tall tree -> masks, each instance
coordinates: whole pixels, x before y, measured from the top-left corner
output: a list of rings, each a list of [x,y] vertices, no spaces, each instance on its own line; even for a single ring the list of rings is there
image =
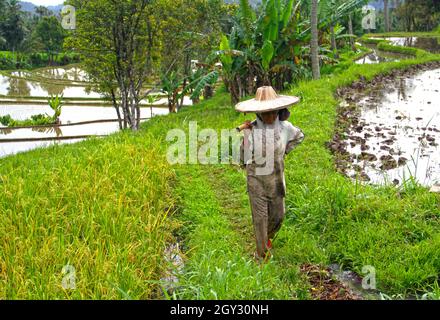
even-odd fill
[[[49,63],[53,62],[53,57],[59,53],[62,49],[65,36],[65,31],[56,17],[52,16],[44,16],[38,23],[35,30],[35,36],[42,42],[43,46],[49,57]]]
[[[350,45],[353,51],[356,51],[355,43],[354,39],[353,22],[353,15],[351,12],[348,17],[348,23],[350,39]]]
[[[39,19],[42,19],[44,17],[51,16],[52,14],[52,12],[46,7],[42,6],[38,6],[35,11],[35,12]]]
[[[6,3],[6,9],[4,10],[4,14],[3,21],[0,21],[0,27],[3,36],[7,43],[8,49],[14,52],[16,51],[23,40],[25,35],[24,25],[22,17],[21,8],[20,3],[16,0],[11,0]]]
[[[320,73],[319,52],[319,48],[318,25],[318,0],[311,0],[311,5],[311,47],[312,67],[313,79],[320,79]]]
[[[5,44],[6,46],[6,40],[3,36],[2,27],[2,23],[4,20],[5,16],[6,0],[0,0],[0,48],[2,48]]]
[[[389,2],[388,0],[384,0],[384,18],[385,32],[390,32],[390,25],[389,8]]]
[[[160,37],[156,28],[157,22],[154,12],[155,0],[73,0],[68,2],[77,8],[77,29],[72,33],[68,43],[70,47],[80,53],[83,59],[84,68],[88,73],[91,81],[95,83],[94,88],[113,101],[119,119],[121,127],[137,130],[140,125],[140,103],[148,93],[144,87],[147,77],[151,75],[154,64],[158,62],[160,57],[157,53],[160,49]]]

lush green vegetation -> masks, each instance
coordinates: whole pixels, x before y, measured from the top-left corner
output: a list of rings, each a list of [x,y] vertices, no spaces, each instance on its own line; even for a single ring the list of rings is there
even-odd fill
[[[334,96],[335,90],[356,80],[361,75],[369,79],[380,73],[440,58],[426,53],[416,59],[376,65],[353,65],[339,75],[301,83],[289,92],[302,97],[302,103],[293,110],[292,121],[304,130],[308,139],[288,160],[286,170],[289,192],[287,200],[288,219],[275,244],[275,259],[261,268],[252,259],[253,243],[244,172],[233,166],[186,166],[171,168],[165,163],[166,133],[173,128],[188,129],[188,121],[198,121],[199,128],[230,129],[245,119],[232,108],[227,92],[220,92],[213,99],[169,116],[156,118],[144,125],[138,133],[120,133],[106,139],[83,142],[76,145],[43,149],[5,159],[0,169],[3,192],[2,201],[2,239],[0,291],[6,298],[112,298],[149,298],[166,268],[161,255],[175,225],[182,225],[177,234],[183,242],[187,260],[175,298],[308,298],[308,282],[299,272],[299,266],[304,263],[328,264],[334,261],[361,274],[362,265],[373,265],[377,269],[379,289],[391,295],[430,291],[439,294],[436,271],[440,268],[438,253],[440,241],[438,196],[410,182],[400,189],[357,185],[335,172],[332,154],[325,146],[332,137],[338,103]],[[62,267],[67,264],[75,265],[78,276],[77,290],[69,294],[60,288]],[[126,165],[135,176],[124,174]],[[168,216],[175,207],[178,215]]]
[[[379,50],[397,53],[408,55],[414,55],[412,56],[423,55],[423,50],[422,50],[415,48],[399,46],[395,46],[390,44],[386,42],[380,42],[377,47]]]
[[[53,118],[49,116],[41,114],[31,116],[31,118],[30,119],[22,120],[16,120],[12,118],[9,114],[8,114],[4,116],[0,116],[0,124],[1,124],[10,128],[19,127],[24,127],[35,126],[53,124],[54,122]]]
[[[225,6],[222,1],[167,0],[145,1],[70,0],[78,7],[79,28],[68,40],[71,47],[79,50],[83,64],[98,91],[105,94],[117,111],[121,128],[131,128],[103,139],[92,139],[72,145],[54,146],[1,159],[0,171],[0,299],[147,299],[151,298],[224,299],[311,299],[311,285],[300,269],[305,263],[325,267],[334,262],[361,275],[363,265],[375,266],[379,290],[393,297],[430,292],[429,297],[440,299],[439,277],[440,263],[440,198],[410,179],[401,187],[361,185],[339,174],[327,144],[333,137],[338,104],[335,91],[361,78],[368,81],[377,75],[440,59],[439,55],[412,48],[396,47],[384,40],[364,39],[366,43],[378,44],[379,49],[412,55],[408,60],[370,65],[356,65],[352,62],[370,50],[354,46],[353,36],[359,29],[359,22],[353,21],[364,1],[322,1],[311,10],[311,1],[267,0],[255,13],[246,0],[239,1],[239,6]],[[286,177],[288,186],[287,219],[274,245],[274,258],[266,264],[258,264],[253,258],[254,240],[244,172],[234,165],[194,165],[170,166],[166,159],[168,130],[179,128],[187,133],[190,121],[197,121],[199,130],[233,128],[249,118],[235,112],[231,101],[254,93],[256,85],[269,84],[301,98],[301,103],[293,109],[291,121],[305,132],[306,140],[286,161]],[[0,47],[8,51],[4,54],[5,68],[31,68],[40,64],[25,60],[44,50],[47,63],[53,64],[64,37],[56,19],[42,9],[38,15],[24,16],[15,0],[0,0]],[[157,117],[141,125],[139,108],[145,82],[160,75],[173,111],[182,97],[181,89],[196,101],[203,95],[208,99],[220,72],[215,64],[218,58],[222,61],[225,86],[210,99],[165,117]],[[170,274],[174,264],[165,257],[166,248],[176,241],[182,245],[185,264],[177,289],[170,293],[164,280]],[[320,33],[319,42],[312,42],[312,51],[319,54],[315,62],[323,75],[322,80],[310,81],[310,22]],[[62,287],[65,266],[75,267],[76,290],[68,290]],[[10,126],[35,124],[45,117],[40,115],[22,124],[6,116],[0,120]],[[408,29],[421,29],[433,23],[432,18],[409,23]],[[61,111],[60,98],[49,101],[55,112],[50,121],[55,122]],[[417,11],[427,7],[416,0]],[[385,21],[385,30],[393,26],[392,21]],[[200,59],[193,70],[192,58]],[[27,50],[37,43],[38,51]],[[28,33],[25,24],[35,28]]]

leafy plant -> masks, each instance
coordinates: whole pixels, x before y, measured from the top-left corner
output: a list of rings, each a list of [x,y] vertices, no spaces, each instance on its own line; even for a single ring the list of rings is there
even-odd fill
[[[54,114],[52,117],[53,121],[55,122],[59,122],[59,117],[61,116],[61,112],[63,104],[62,99],[63,99],[63,95],[59,96],[57,95],[53,96],[53,94],[48,100],[49,105],[54,112]]]

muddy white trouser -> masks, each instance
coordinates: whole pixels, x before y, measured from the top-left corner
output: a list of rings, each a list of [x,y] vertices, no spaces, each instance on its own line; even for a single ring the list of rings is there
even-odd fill
[[[268,247],[267,249],[268,240],[273,239],[279,230],[280,230],[285,217],[285,199],[283,196],[279,196],[272,198],[267,197],[258,192],[252,192],[252,185],[249,192],[249,194],[255,235],[256,239],[257,252],[262,258],[267,253]]]

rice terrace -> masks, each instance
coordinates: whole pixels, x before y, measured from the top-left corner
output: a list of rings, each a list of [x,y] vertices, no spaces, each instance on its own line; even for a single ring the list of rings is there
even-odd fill
[[[0,300],[286,300],[440,300],[440,1],[423,1],[311,0],[66,0],[31,1],[0,0]],[[176,303],[173,314],[206,315],[208,309],[185,309]],[[218,309],[236,315],[239,309],[232,306]],[[248,306],[246,310],[266,310]]]

